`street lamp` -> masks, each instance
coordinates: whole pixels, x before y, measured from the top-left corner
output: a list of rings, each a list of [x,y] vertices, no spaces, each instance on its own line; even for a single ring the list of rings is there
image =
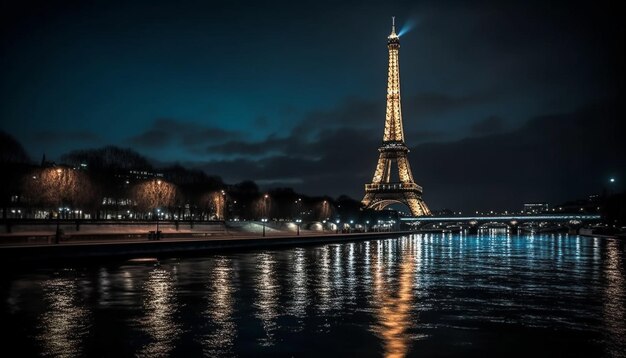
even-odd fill
[[[336,232],[338,235],[339,231],[339,225],[340,221],[338,218],[336,221]]]
[[[221,190],[222,200],[222,220],[226,221],[226,192],[223,190]]]
[[[160,208],[157,208],[156,211],[157,212],[156,217],[156,226],[155,239],[159,239],[159,218],[161,210]]]
[[[267,222],[267,218],[262,218],[263,232],[263,237],[267,236],[266,235],[266,231],[265,228],[266,224],[265,223]]]
[[[155,210],[157,211],[156,220],[156,227],[155,238],[156,240],[160,239],[159,226],[159,218],[161,210],[162,209],[158,208]],[[156,180],[157,184],[159,187],[159,192],[160,192],[162,181],[159,179]]]
[[[297,234],[299,237],[300,233],[300,224],[302,221],[301,219],[297,219],[296,221],[297,225]]]
[[[57,167],[56,171],[57,175],[57,195],[59,195],[58,206],[55,237],[55,244],[59,244],[60,238],[60,218],[62,207],[62,199],[61,192],[62,194],[61,185],[62,185],[61,180],[62,169]]]

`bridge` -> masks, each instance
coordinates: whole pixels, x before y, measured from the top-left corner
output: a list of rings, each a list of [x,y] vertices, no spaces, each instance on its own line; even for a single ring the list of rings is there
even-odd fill
[[[423,230],[431,228],[437,228],[455,226],[464,227],[474,229],[490,226],[498,226],[512,228],[517,228],[527,226],[555,226],[571,228],[579,227],[584,223],[600,222],[602,215],[592,214],[546,214],[544,215],[502,215],[480,216],[433,216],[411,217],[404,217],[400,219],[403,223],[410,225],[413,229],[419,229]]]

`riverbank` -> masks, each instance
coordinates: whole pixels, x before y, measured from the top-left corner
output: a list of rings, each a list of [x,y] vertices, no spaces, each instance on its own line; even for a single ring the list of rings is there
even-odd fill
[[[182,238],[167,238],[159,240],[133,241],[114,241],[66,242],[58,244],[24,245],[13,245],[0,247],[0,264],[31,264],[63,262],[70,260],[85,260],[114,258],[119,259],[176,254],[193,254],[224,250],[268,248],[273,247],[306,245],[366,240],[368,239],[393,237],[414,233],[406,231],[394,232],[344,233],[297,235],[264,236],[250,236],[203,238],[198,239]]]

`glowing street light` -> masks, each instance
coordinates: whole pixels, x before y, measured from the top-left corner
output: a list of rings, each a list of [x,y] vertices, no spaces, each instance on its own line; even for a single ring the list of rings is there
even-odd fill
[[[297,227],[297,234],[299,237],[300,233],[300,224],[302,221],[301,219],[297,219],[296,221]]]
[[[156,234],[155,238],[158,239],[159,237],[159,218],[161,211],[160,207],[155,210],[157,211],[156,220]],[[159,183],[160,185],[160,180]]]
[[[265,228],[267,220],[267,218],[262,218],[263,232],[262,236],[264,237],[266,236],[266,232]]]

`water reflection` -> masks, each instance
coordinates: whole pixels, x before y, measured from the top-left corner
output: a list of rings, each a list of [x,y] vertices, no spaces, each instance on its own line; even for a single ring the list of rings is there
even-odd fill
[[[410,328],[415,324],[416,318],[411,316],[411,312],[413,304],[413,284],[415,273],[415,260],[413,255],[412,240],[406,239],[401,240],[403,254],[399,267],[393,267],[393,262],[387,262],[386,268],[380,255],[375,256],[375,270],[373,284],[373,304],[377,321],[371,329],[383,340],[384,352],[386,357],[404,357],[409,349],[411,337],[409,333]],[[395,247],[391,246],[386,249],[395,251]],[[385,269],[389,270],[389,275],[385,275]],[[397,269],[397,282],[394,274]]]
[[[291,299],[288,306],[288,313],[299,318],[306,316],[306,310],[309,305],[307,287],[307,276],[306,267],[307,263],[305,250],[301,248],[296,248],[291,259],[291,269],[292,273],[291,278]],[[297,327],[296,331],[300,331],[302,327]]]
[[[147,279],[143,286],[142,312],[146,315],[141,318],[137,322],[143,333],[147,335],[149,342],[139,349],[138,356],[145,357],[164,356],[170,354],[178,337],[181,333],[180,324],[176,318],[179,306],[175,290],[175,282],[174,273],[166,270],[160,267],[156,267],[149,272]]]
[[[208,294],[208,307],[204,314],[214,326],[212,331],[202,340],[203,344],[203,349],[205,356],[212,357],[218,355],[233,355],[232,351],[234,340],[236,336],[236,326],[233,319],[235,302],[233,297],[235,289],[233,283],[235,278],[231,260],[224,257],[219,257],[215,259],[215,263],[209,272],[209,283],[207,288]]]
[[[389,358],[415,354],[430,356],[461,356],[481,352],[508,352],[512,341],[528,356],[559,352],[568,357],[582,351],[588,356],[619,356],[626,348],[626,282],[624,241],[561,235],[511,235],[486,231],[478,235],[424,235],[339,244],[215,254],[203,257],[162,260],[159,266],[96,264],[82,268],[80,281],[74,271],[64,271],[60,277],[55,269],[16,273],[0,282],[0,301],[4,306],[0,318],[6,327],[19,327],[6,341],[15,346],[24,346],[33,335],[39,344],[32,348],[33,355],[74,356],[96,355],[151,356],[231,356],[304,354],[335,355],[345,351],[355,356],[370,355],[378,349]]]
[[[325,245],[316,252],[322,256],[317,259],[318,262],[315,286],[315,292],[318,294],[317,305],[320,312],[322,314],[330,309],[330,300],[332,288],[330,282],[330,269],[329,246]]]
[[[265,336],[259,340],[260,346],[270,346],[274,344],[275,340],[274,333],[277,328],[276,320],[279,314],[278,310],[279,300],[278,300],[280,288],[276,275],[276,262],[272,254],[267,253],[263,253],[256,256],[257,266],[257,276],[255,279],[255,287],[258,297],[254,305],[256,309],[256,316],[261,320]]]
[[[605,265],[605,278],[607,282],[605,287],[603,312],[605,317],[605,322],[608,333],[608,350],[610,355],[616,357],[624,353],[622,345],[626,342],[626,316],[625,311],[626,299],[625,274],[622,260],[624,253],[620,252],[619,243],[615,240],[609,240],[607,243],[607,255]]]
[[[82,355],[84,341],[89,332],[90,324],[90,312],[85,306],[83,300],[80,296],[80,287],[75,278],[55,278],[43,282],[42,286],[45,311],[40,317],[40,333],[37,338],[42,344],[44,352],[50,355],[58,357],[73,357]]]

